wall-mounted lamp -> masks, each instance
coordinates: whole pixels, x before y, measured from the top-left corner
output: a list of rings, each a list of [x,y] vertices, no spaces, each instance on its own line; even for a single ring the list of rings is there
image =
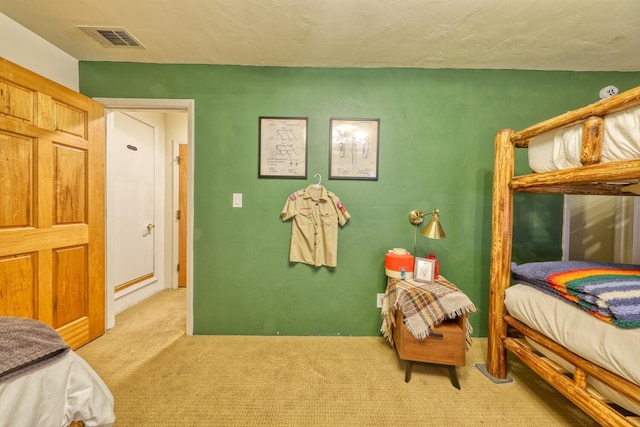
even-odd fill
[[[417,226],[423,223],[424,217],[431,214],[432,215],[431,220],[426,226],[422,228],[421,233],[425,237],[433,239],[440,239],[445,238],[445,234],[441,225],[439,221],[439,209],[435,209],[430,212],[423,212],[419,210],[414,210],[410,212],[409,217],[409,222],[417,227]]]

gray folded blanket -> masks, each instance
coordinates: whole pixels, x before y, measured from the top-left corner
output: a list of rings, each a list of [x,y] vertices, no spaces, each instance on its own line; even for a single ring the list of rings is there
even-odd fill
[[[0,316],[0,383],[14,377],[34,370],[53,361],[67,353],[71,349],[53,328],[38,320],[15,317]]]

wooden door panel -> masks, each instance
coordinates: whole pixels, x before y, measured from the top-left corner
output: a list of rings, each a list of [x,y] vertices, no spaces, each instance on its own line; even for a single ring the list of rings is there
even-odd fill
[[[33,193],[34,176],[32,165],[34,157],[34,142],[32,138],[24,137],[14,134],[0,133],[0,228],[25,227],[33,225],[33,215],[34,210]]]
[[[37,277],[35,273],[35,268],[37,264],[37,255],[34,253],[29,253],[9,256],[0,257],[0,302],[0,316],[11,316],[31,318],[37,318],[38,313],[37,298]]]
[[[34,119],[34,91],[30,90],[7,81],[0,81],[0,113],[7,116],[24,122],[33,123]]]
[[[53,221],[54,225],[63,224],[86,223],[86,212],[87,208],[86,203],[87,180],[86,169],[87,171],[86,151],[59,145],[54,145],[53,156],[53,178],[54,184],[53,205],[54,216]]]
[[[104,107],[90,99],[0,58],[0,313],[39,319],[55,328],[72,347],[76,348],[105,332],[104,237]]]
[[[87,263],[88,259],[86,245],[80,245],[80,246],[56,249],[53,251],[54,255],[53,276],[54,316],[53,320],[54,328],[58,328],[75,321],[88,316],[87,305],[88,288]]]
[[[74,107],[57,100],[54,100],[54,129],[63,132],[86,139],[88,127],[87,118],[87,112]]]

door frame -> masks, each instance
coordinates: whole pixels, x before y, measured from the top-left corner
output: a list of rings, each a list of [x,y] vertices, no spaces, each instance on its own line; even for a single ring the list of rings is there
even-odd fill
[[[615,261],[630,264],[640,264],[640,197],[626,196],[618,196],[616,199],[616,210],[615,217],[616,221],[615,230],[614,249]]]
[[[195,101],[191,99],[153,99],[131,98],[95,98],[95,100],[103,104],[106,110],[141,111],[160,111],[187,112],[187,126],[188,162],[188,178],[187,195],[188,199],[187,226],[187,280],[186,317],[186,335],[193,335],[193,230],[194,219],[193,210],[194,204],[193,189],[194,164],[195,140],[194,136],[195,120]],[[107,295],[106,308],[106,319],[108,320],[110,315],[114,316],[115,305],[112,296]]]

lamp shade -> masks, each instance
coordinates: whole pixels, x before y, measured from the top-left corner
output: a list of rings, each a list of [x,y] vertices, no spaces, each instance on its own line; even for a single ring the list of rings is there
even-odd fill
[[[445,238],[445,234],[441,225],[439,221],[439,215],[435,213],[432,217],[430,222],[421,230],[421,234],[427,238],[436,239],[440,239]]]
[[[435,208],[432,212],[425,213],[419,210],[415,210],[411,211],[409,215],[409,219],[410,223],[417,226],[423,223],[424,219],[426,215],[432,214],[431,221],[421,230],[421,234],[427,238],[436,239],[440,239],[445,238],[445,234],[441,225],[439,221],[439,210]]]

